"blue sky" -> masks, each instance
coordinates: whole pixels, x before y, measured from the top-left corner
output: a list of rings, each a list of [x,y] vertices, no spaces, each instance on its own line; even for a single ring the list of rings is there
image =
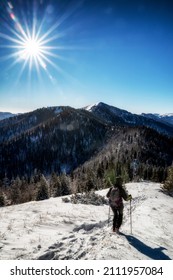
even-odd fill
[[[31,111],[37,108],[51,106],[67,105],[78,108],[101,101],[134,113],[151,112],[156,113],[173,113],[173,54],[172,50],[173,42],[173,5],[168,1],[139,0],[134,1],[124,0],[102,0],[98,1],[84,0],[75,1],[65,0],[24,0],[7,1],[1,0],[0,6],[0,111],[21,112]],[[26,56],[21,53],[20,42],[23,37],[22,32],[32,34],[33,27],[35,21],[35,33],[40,32],[38,38],[45,37],[44,46],[49,53],[44,53],[44,57],[36,58],[37,64],[26,60]]]

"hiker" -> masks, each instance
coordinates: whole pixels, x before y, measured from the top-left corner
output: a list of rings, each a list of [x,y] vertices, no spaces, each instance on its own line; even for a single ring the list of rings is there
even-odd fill
[[[132,196],[128,194],[124,187],[123,186],[122,178],[121,177],[117,177],[116,180],[115,185],[110,188],[106,196],[109,198],[109,204],[114,214],[113,223],[113,232],[119,232],[119,229],[122,223],[123,217],[123,207],[124,209],[123,200],[127,201],[132,199]]]

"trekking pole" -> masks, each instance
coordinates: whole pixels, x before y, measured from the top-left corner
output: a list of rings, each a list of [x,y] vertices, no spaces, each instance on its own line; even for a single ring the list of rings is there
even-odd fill
[[[108,218],[108,228],[109,226],[110,214],[110,205],[109,205]]]
[[[132,236],[132,217],[131,204],[131,198],[130,201],[130,224],[131,234]]]

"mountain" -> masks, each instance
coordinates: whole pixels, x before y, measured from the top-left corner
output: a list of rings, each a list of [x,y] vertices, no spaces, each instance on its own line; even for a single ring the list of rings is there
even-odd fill
[[[49,107],[47,108],[43,108],[35,110],[31,112],[18,115],[14,116],[13,118],[7,119],[0,121],[0,128],[1,132],[0,139],[0,143],[11,140],[14,138],[15,139],[19,137],[26,132],[30,132],[51,119],[53,119],[57,117],[63,110],[68,109],[68,107]]]
[[[104,174],[111,164],[114,166],[121,161],[123,165],[128,166],[136,157],[145,166],[151,165],[160,168],[165,168],[171,164],[173,159],[172,137],[166,137],[172,135],[173,126],[130,113],[112,106],[103,103],[99,103],[95,105],[81,109],[77,109],[67,106],[51,107],[38,109],[32,112],[19,115],[0,121],[0,181],[6,176],[10,179],[23,176],[31,177],[36,169],[48,176],[54,171],[59,174],[63,172],[70,173],[89,162],[93,169],[96,170],[100,168],[101,162],[104,166]],[[144,174],[140,176],[145,177]]]
[[[91,205],[93,204],[70,203],[70,196],[65,197],[68,203],[63,202],[62,197],[52,198],[38,202],[34,201],[27,203],[5,207],[0,207],[1,225],[1,233],[0,246],[1,250],[0,259],[5,260],[96,260],[168,260],[173,259],[173,242],[171,242],[173,229],[172,216],[172,197],[165,195],[162,191],[161,184],[148,182],[143,182],[135,183],[133,182],[126,184],[126,188],[133,198],[131,203],[132,217],[132,224],[130,219],[129,202],[124,202],[124,217],[120,235],[112,234],[112,212],[110,212],[110,219],[108,224],[108,217],[109,209],[107,204]],[[95,193],[105,198],[108,189]],[[169,277],[165,277],[165,279],[171,279],[171,273]],[[163,261],[157,267],[163,266]],[[166,274],[166,270],[164,270],[164,277]]]
[[[173,230],[172,223],[172,197],[165,194],[161,184],[148,182],[151,180],[157,182],[164,182],[167,175],[167,169],[173,162],[173,138],[171,132],[172,126],[143,116],[134,115],[126,111],[101,103],[94,105],[80,109],[75,109],[68,106],[64,106],[43,108],[0,121],[0,207],[0,212],[2,232],[0,243],[1,252],[0,259],[18,259],[63,260],[67,259],[76,260],[82,259],[89,260],[95,259],[162,260],[168,260],[173,259],[173,246],[170,241]],[[133,182],[126,184],[126,188],[133,198],[129,212],[129,202],[124,202],[124,219],[120,235],[112,234],[111,225],[112,214],[109,210],[105,196],[108,190],[106,188],[116,175],[121,175],[125,183],[137,179],[138,183]],[[94,191],[98,197],[99,205],[93,205],[87,196]],[[36,202],[39,193],[48,197],[40,196],[43,201]],[[83,195],[83,203],[77,199]],[[70,203],[72,198],[75,204]],[[63,195],[66,197],[56,197]],[[145,219],[145,223],[140,222]],[[24,203],[19,205],[12,204]]]
[[[44,108],[9,119],[0,122],[0,167],[0,179],[4,178],[5,175],[10,178],[20,176],[26,175],[31,176],[36,168],[43,173],[50,174],[53,170],[59,173],[64,171],[68,173],[91,157],[104,143],[108,130],[107,125],[87,111],[68,107],[52,107],[50,108]]]
[[[85,107],[84,109],[90,112],[101,119],[103,121],[110,125],[114,125],[135,126],[142,126],[149,127],[156,130],[157,132],[173,137],[173,124],[164,121],[160,121],[160,119],[156,117],[154,118],[148,117],[148,116],[133,114],[125,110],[120,109],[113,106],[108,105],[104,103],[100,102],[101,103],[93,104],[95,105]]]
[[[164,115],[158,114],[153,114],[149,113],[149,114],[142,113],[141,115],[150,119],[151,119],[162,122],[164,123],[173,125],[173,114],[169,113],[171,114],[162,114]]]
[[[5,119],[8,118],[15,116],[17,114],[13,114],[9,112],[0,112],[0,121]]]

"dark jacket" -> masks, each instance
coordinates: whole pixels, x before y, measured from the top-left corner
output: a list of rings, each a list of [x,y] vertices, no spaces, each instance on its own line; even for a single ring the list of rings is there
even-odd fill
[[[132,196],[128,194],[128,193],[122,185],[122,187],[118,186],[114,186],[117,187],[118,187],[118,188],[120,192],[120,197],[121,197],[126,201],[130,200],[131,198],[132,200]],[[110,197],[111,189],[112,191],[113,187],[111,187],[106,195],[107,199],[108,198]]]

